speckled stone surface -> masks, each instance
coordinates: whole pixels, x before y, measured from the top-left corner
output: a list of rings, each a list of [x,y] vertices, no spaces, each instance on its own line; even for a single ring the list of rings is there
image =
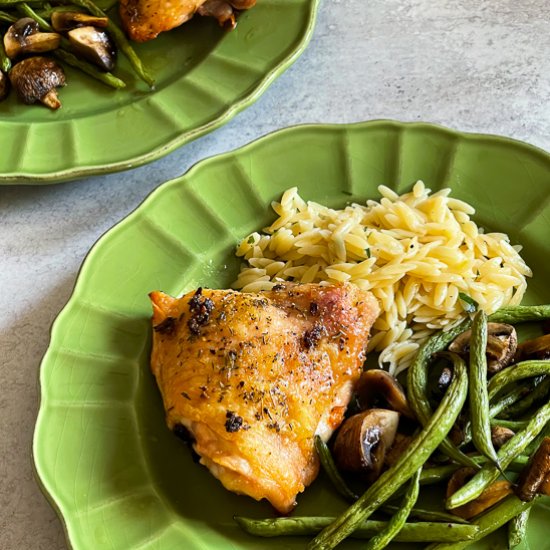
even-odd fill
[[[62,526],[33,479],[31,448],[33,429],[39,403],[38,368],[48,343],[50,324],[68,299],[83,258],[96,239],[138,205],[157,185],[184,172],[198,160],[239,146],[278,128],[304,122],[348,122],[382,118],[440,123],[456,129],[507,135],[550,150],[550,39],[547,0],[495,0],[489,3],[470,0],[323,0],[312,43],[300,59],[255,104],[224,127],[154,163],[132,171],[53,186],[0,188],[0,456],[0,549],[66,549]]]

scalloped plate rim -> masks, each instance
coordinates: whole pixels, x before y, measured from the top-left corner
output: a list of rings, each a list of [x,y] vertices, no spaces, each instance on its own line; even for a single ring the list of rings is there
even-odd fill
[[[156,161],[186,144],[224,125],[238,114],[257,101],[274,80],[286,71],[299,57],[307,47],[312,37],[316,22],[318,10],[321,0],[308,0],[311,4],[310,13],[307,26],[302,36],[295,41],[295,45],[290,54],[286,56],[260,79],[250,92],[240,100],[230,104],[226,104],[227,107],[220,116],[215,116],[206,123],[181,134],[176,138],[148,153],[136,156],[126,160],[111,163],[68,168],[54,172],[39,174],[29,173],[21,171],[4,174],[0,173],[0,185],[51,185],[79,179],[89,176],[98,176],[131,169]]]
[[[147,195],[141,203],[118,222],[99,236],[86,254],[77,273],[73,287],[65,304],[56,316],[49,329],[50,340],[39,366],[38,376],[39,396],[39,407],[36,419],[32,443],[31,453],[33,474],[44,496],[56,513],[62,525],[68,547],[74,549],[71,539],[71,526],[67,520],[60,503],[56,500],[55,491],[45,479],[41,471],[38,444],[45,420],[46,403],[43,378],[47,367],[48,357],[53,348],[53,344],[56,334],[57,326],[73,301],[77,299],[80,285],[89,264],[107,236],[133,222],[134,218],[163,190],[174,185],[178,185],[181,181],[193,176],[194,172],[211,162],[230,157],[238,153],[248,152],[264,142],[289,133],[312,130],[330,130],[341,131],[382,126],[392,127],[402,130],[409,128],[418,129],[430,129],[464,140],[489,140],[496,143],[509,144],[522,148],[537,155],[550,165],[550,153],[539,147],[517,139],[496,134],[475,132],[466,132],[452,129],[443,125],[419,121],[400,121],[393,119],[376,119],[367,121],[347,123],[319,123],[294,125],[268,133],[244,145],[223,153],[215,154],[198,161],[189,168],[185,173],[162,184]]]

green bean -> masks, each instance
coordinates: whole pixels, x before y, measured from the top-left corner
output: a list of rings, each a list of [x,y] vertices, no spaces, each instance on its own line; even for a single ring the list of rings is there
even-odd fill
[[[383,550],[395,537],[401,530],[406,522],[410,512],[418,498],[419,492],[419,483],[421,468],[419,468],[411,478],[410,484],[400,509],[397,511],[389,521],[387,527],[371,539],[365,546],[365,550]]]
[[[526,427],[528,421],[522,420],[515,421],[497,418],[491,418],[491,425],[507,428],[515,431],[520,430]]]
[[[123,88],[127,85],[122,80],[116,77],[111,73],[101,71],[91,64],[79,59],[72,53],[62,49],[58,49],[53,52],[54,56],[65,63],[78,69],[110,87],[117,89]]]
[[[407,391],[409,403],[418,419],[423,426],[427,424],[432,414],[431,408],[427,398],[428,374],[428,362],[433,354],[444,350],[452,340],[469,328],[471,323],[468,318],[458,326],[446,332],[438,332],[421,345],[408,371],[408,378]],[[441,450],[452,459],[462,465],[476,468],[475,464],[454,445],[449,439],[445,438],[441,445]]]
[[[508,546],[509,550],[514,548],[524,541],[527,541],[527,531],[528,519],[532,508],[528,508],[510,520],[508,527]],[[528,543],[527,545],[527,550],[528,550]]]
[[[126,56],[137,75],[152,89],[155,83],[154,79],[149,75],[142,62],[126,37],[123,31],[109,18],[108,28],[117,46]],[[99,8],[90,0],[73,0],[69,3],[75,4],[88,10],[93,15],[100,17],[107,17],[104,11]]]
[[[470,524],[467,520],[449,513],[423,509],[415,507],[413,507],[409,514],[409,518],[413,518],[424,521],[433,522]],[[378,509],[383,513],[394,514],[400,510],[400,506],[386,504]]]
[[[43,18],[35,12],[31,6],[27,2],[23,2],[18,5],[18,9],[22,14],[35,20],[38,24],[41,30],[47,32],[52,32],[53,30],[52,26]]]
[[[329,478],[337,492],[347,499],[353,501],[357,500],[360,497],[354,493],[348,486],[345,481],[341,476],[335,464],[330,451],[328,447],[320,436],[316,435],[314,439],[314,445],[320,460],[323,469]]]
[[[263,537],[294,536],[302,536],[315,535],[334,521],[335,517],[287,517],[264,519],[255,519],[240,517],[233,518],[243,530],[252,535]],[[455,541],[471,540],[475,538],[479,530],[477,526],[454,523],[443,524],[434,522],[413,522],[405,524],[394,540],[400,542],[410,542]],[[368,520],[362,523],[350,536],[354,538],[369,539],[387,527],[388,522]]]
[[[0,36],[0,70],[7,74],[11,68],[11,62],[5,51],[5,50],[3,42],[1,35]],[[1,17],[1,11],[0,13],[0,19]]]
[[[544,379],[537,384],[531,392],[504,411],[504,416],[511,418],[516,418],[527,412],[536,403],[547,397],[550,391],[550,377],[544,377]]]
[[[513,382],[527,378],[550,374],[550,361],[546,360],[531,360],[521,362],[510,366],[497,373],[490,381],[488,385],[489,399],[494,398],[504,387]]]
[[[498,465],[497,453],[492,443],[489,410],[489,400],[487,388],[487,360],[486,356],[487,340],[487,318],[483,310],[479,310],[475,315],[472,326],[472,334],[470,344],[469,390],[470,419],[472,427],[472,437],[474,445],[479,452]]]
[[[544,428],[550,420],[550,402],[538,410],[524,429],[518,432],[500,448],[497,454],[500,465],[502,469],[506,469],[513,460],[517,456],[524,451],[529,444]],[[499,469],[491,464],[485,464],[467,483],[447,499],[446,506],[449,510],[462,505],[476,498],[494,481],[499,477]]]
[[[480,529],[474,540],[478,541],[507,523],[511,519],[531,507],[536,500],[529,502],[523,502],[514,495],[510,495],[497,505],[492,507],[486,512],[476,518],[472,523]],[[462,550],[471,545],[473,541],[466,542],[432,544],[424,550]]]
[[[394,494],[397,489],[413,476],[416,471],[421,467],[445,437],[455,422],[465,402],[467,394],[467,371],[464,361],[457,357],[455,363],[452,381],[438,407],[429,421],[414,438],[398,460],[375,481],[356,502],[320,533],[307,547],[311,550],[321,548],[325,550],[335,546],[354,531],[357,527]]]
[[[489,322],[495,322],[513,324],[526,322],[539,321],[550,319],[550,305],[520,306],[506,306],[489,316]]]
[[[12,23],[16,22],[18,18],[6,12],[2,11],[0,11],[0,21],[3,21],[11,24]],[[1,43],[4,40],[0,40]]]
[[[523,384],[520,386],[516,386],[499,396],[495,403],[493,403],[490,407],[489,413],[491,418],[495,417],[502,413],[519,400],[529,394],[530,390],[530,384]]]

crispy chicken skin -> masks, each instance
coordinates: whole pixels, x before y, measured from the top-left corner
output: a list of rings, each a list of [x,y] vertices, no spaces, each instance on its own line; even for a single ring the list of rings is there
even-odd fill
[[[253,294],[227,290],[196,290],[177,300],[161,292],[150,293],[153,309],[153,342],[151,365],[163,398],[168,427],[177,432],[188,431],[202,462],[229,490],[258,499],[266,498],[281,514],[293,510],[296,496],[316,478],[319,466],[313,443],[314,434],[320,434],[326,441],[341,422],[355,383],[362,370],[369,331],[379,312],[377,301],[370,293],[347,284],[334,286],[285,283],[274,287],[272,291]]]
[[[235,27],[235,10],[247,9],[255,5],[256,0],[120,0],[120,14],[124,28],[131,39],[140,42],[144,42],[155,38],[160,33],[175,28],[189,20],[196,14],[215,17],[221,25]]]

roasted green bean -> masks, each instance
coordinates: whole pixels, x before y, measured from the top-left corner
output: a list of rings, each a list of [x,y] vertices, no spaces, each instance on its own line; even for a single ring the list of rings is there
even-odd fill
[[[548,397],[550,390],[550,377],[547,376],[535,386],[533,390],[524,397],[506,409],[502,415],[508,418],[516,418],[526,413],[537,403]]]
[[[510,520],[508,527],[508,546],[509,550],[513,549],[521,543],[527,540],[527,533],[528,519],[532,508],[528,508]]]
[[[150,88],[154,87],[155,81],[148,73],[141,60],[131,45],[123,31],[109,17],[109,23],[107,28],[117,46],[126,56],[135,72]],[[103,10],[99,8],[90,0],[71,0],[71,3],[77,5],[86,9],[93,15],[100,17],[108,17]]]
[[[396,536],[400,532],[407,520],[410,512],[418,498],[419,492],[419,483],[421,468],[419,468],[416,473],[412,476],[409,487],[402,503],[401,507],[393,516],[389,521],[385,529],[369,540],[365,546],[365,550],[383,550]]]
[[[514,495],[510,495],[499,504],[494,506],[474,520],[473,524],[479,527],[479,532],[475,537],[474,541],[478,541],[507,523],[511,519],[531,507],[535,501],[527,502],[522,501]],[[425,550],[462,550],[471,545],[473,541],[449,543],[438,543],[428,546]]]
[[[550,375],[550,361],[546,360],[532,360],[521,362],[510,366],[497,373],[490,381],[488,385],[489,397],[491,399],[495,397],[502,389],[513,382],[542,375]]]
[[[409,518],[412,518],[424,521],[431,522],[454,523],[470,524],[467,520],[449,513],[423,509],[415,507],[413,507],[409,514]],[[400,506],[387,504],[380,507],[379,511],[390,514],[394,514],[400,510]]]
[[[506,306],[489,316],[489,322],[495,322],[513,324],[526,322],[539,321],[550,319],[550,305],[535,305],[533,306],[520,305],[516,306]]]
[[[457,358],[454,369],[453,378],[440,404],[428,422],[419,434],[414,437],[410,444],[393,466],[384,472],[365,492],[361,497],[313,540],[308,547],[310,550],[321,549],[326,550],[335,546],[349,535],[380,506],[393,495],[398,488],[414,475],[445,437],[455,422],[463,406],[467,396],[467,372],[465,364],[461,359]]]
[[[4,47],[3,41],[1,35],[0,36],[0,70],[7,74],[11,68],[11,62],[10,60],[6,54]],[[0,19],[1,17],[1,11],[0,13]]]
[[[438,332],[421,345],[408,371],[408,378],[407,391],[409,403],[415,414],[422,425],[426,425],[432,414],[432,410],[427,398],[428,374],[428,363],[432,355],[445,350],[451,341],[470,327],[471,321],[467,319],[456,327],[446,332]],[[441,445],[441,450],[451,458],[462,465],[476,468],[475,464],[454,445],[449,439],[445,438]]]
[[[21,2],[17,7],[21,14],[31,18],[35,20],[38,24],[41,30],[47,32],[52,32],[53,30],[52,26],[32,8],[29,4],[25,2]]]
[[[506,469],[513,460],[516,457],[524,451],[532,440],[542,431],[550,420],[550,402],[538,410],[536,414],[530,419],[528,425],[522,430],[518,432],[500,448],[497,454],[500,465],[502,469]],[[446,508],[452,509],[462,505],[476,498],[494,481],[498,478],[500,472],[498,468],[491,464],[485,464],[467,483],[447,499]]]
[[[531,385],[526,383],[525,385],[517,386],[497,397],[494,403],[490,406],[489,413],[491,418],[495,417],[507,410],[511,406],[529,394]]]
[[[62,49],[58,49],[53,52],[53,55],[63,62],[76,68],[87,74],[106,85],[115,89],[123,88],[127,85],[123,81],[115,76],[111,73],[101,71],[91,64],[81,60],[71,53]]]
[[[320,436],[316,435],[314,439],[314,444],[323,469],[331,481],[337,492],[347,499],[353,502],[359,498],[348,486],[345,481],[341,476],[334,462],[329,448]]]
[[[491,426],[497,426],[507,428],[516,431],[525,428],[529,421],[523,420],[519,420],[515,421],[511,420],[496,418],[491,418]]]
[[[0,21],[2,21],[10,24],[16,22],[18,18],[6,12],[2,11],[0,11]],[[4,40],[0,40],[1,43]]]
[[[469,387],[470,420],[472,428],[472,438],[474,445],[478,451],[496,464],[498,464],[497,454],[492,442],[489,411],[489,399],[487,387],[487,360],[486,356],[487,340],[487,318],[483,310],[479,310],[473,319],[470,346]]]
[[[263,537],[294,536],[302,536],[315,535],[334,521],[335,517],[287,517],[264,519],[254,519],[239,517],[234,517],[235,520],[243,530],[252,535]],[[456,523],[414,522],[405,524],[394,540],[401,542],[463,541],[472,540],[476,537],[480,527]],[[350,536],[354,538],[369,539],[387,527],[388,522],[371,520],[361,523]]]

